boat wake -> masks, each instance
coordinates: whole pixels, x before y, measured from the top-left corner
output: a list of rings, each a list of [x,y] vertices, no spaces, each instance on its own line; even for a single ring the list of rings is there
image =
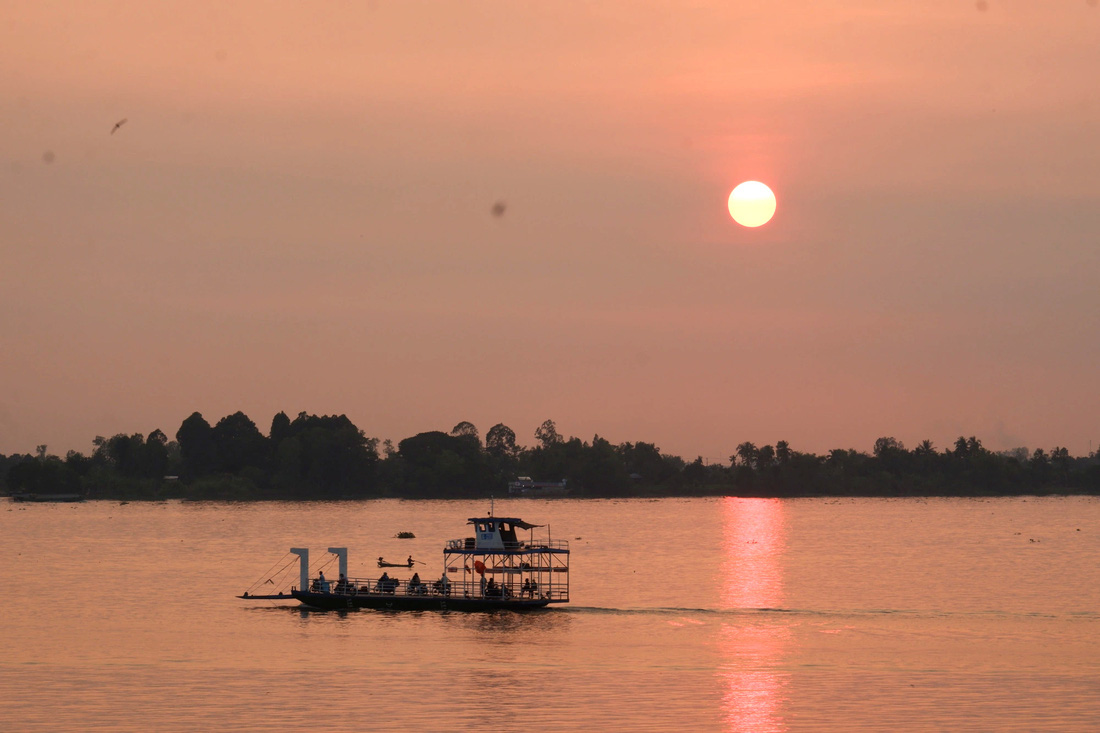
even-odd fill
[[[738,618],[768,616],[797,616],[819,618],[839,618],[887,616],[921,618],[941,618],[951,616],[982,617],[993,619],[1000,618],[1059,618],[1063,617],[1084,620],[1100,619],[1100,612],[1080,612],[1065,614],[1050,614],[1027,612],[997,611],[999,610],[951,612],[935,609],[806,609],[784,608],[699,608],[677,607],[647,607],[619,608],[584,606],[555,609],[555,613],[594,615],[640,616],[694,616],[717,618]]]

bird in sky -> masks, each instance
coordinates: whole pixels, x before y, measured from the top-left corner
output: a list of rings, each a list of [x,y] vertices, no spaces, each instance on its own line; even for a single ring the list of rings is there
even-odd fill
[[[506,205],[504,201],[500,200],[493,204],[491,211],[492,215],[496,217],[500,217],[504,214],[506,209]]]
[[[119,128],[127,122],[127,118],[123,118],[114,124],[111,130],[110,134],[114,134]]]

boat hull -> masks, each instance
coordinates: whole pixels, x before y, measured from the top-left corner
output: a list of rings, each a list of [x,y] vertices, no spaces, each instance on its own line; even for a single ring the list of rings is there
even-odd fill
[[[416,595],[365,593],[352,595],[295,591],[290,594],[306,606],[327,610],[369,609],[386,610],[488,611],[505,610],[521,611],[534,610],[546,607],[550,602],[546,599],[514,598],[509,599],[435,595]]]

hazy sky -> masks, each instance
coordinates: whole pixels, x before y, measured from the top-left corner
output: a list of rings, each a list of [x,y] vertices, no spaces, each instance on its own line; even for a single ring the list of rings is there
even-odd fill
[[[725,461],[738,443],[788,440],[796,450],[868,449],[880,435],[946,447],[959,435],[977,435],[991,448],[1066,446],[1077,455],[1100,443],[1100,12],[1097,0],[902,2],[210,2],[0,2],[0,452],[90,450],[94,435],[175,430],[196,409],[212,422],[241,409],[266,433],[275,412],[345,413],[371,437],[398,439],[470,420],[484,432],[503,421],[526,445],[546,417],[565,435],[654,442],[666,453]],[[730,189],[748,178],[768,182],[779,200],[776,218],[760,229],[740,228],[725,210]]]

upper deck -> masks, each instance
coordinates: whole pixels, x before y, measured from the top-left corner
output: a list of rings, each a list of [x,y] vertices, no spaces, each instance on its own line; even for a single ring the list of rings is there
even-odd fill
[[[505,553],[530,554],[543,552],[558,553],[569,553],[568,542],[564,540],[551,540],[549,526],[531,524],[517,518],[487,516],[471,518],[467,522],[474,526],[474,537],[448,540],[445,547],[445,552],[456,553]]]

